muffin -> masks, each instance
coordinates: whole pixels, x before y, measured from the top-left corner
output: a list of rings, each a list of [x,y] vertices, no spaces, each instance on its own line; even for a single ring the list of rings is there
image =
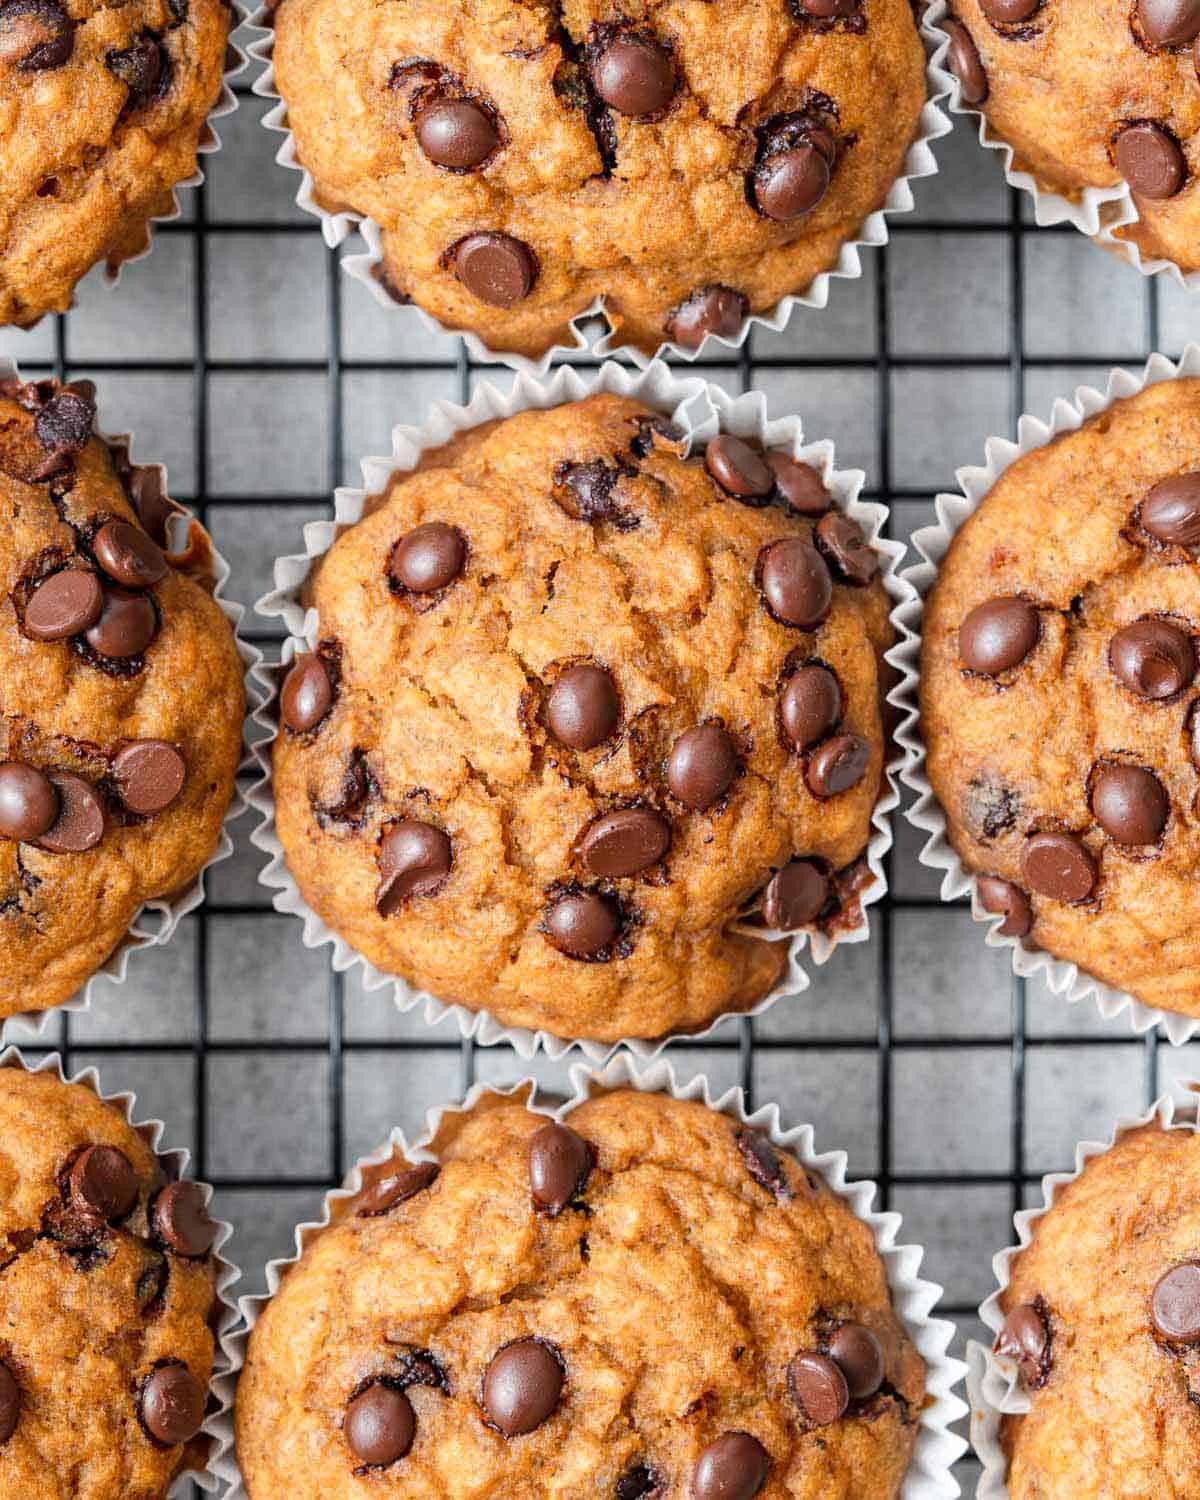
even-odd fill
[[[1077,199],[1086,188],[1111,188],[1127,182],[1137,214],[1136,222],[1114,230],[1117,237],[1134,242],[1143,256],[1171,261],[1187,274],[1200,268],[1200,9],[1191,0],[1068,0],[952,0],[953,17],[942,25],[951,38],[946,63],[962,83],[962,101],[981,110],[993,132],[1014,150],[1014,168],[1028,173],[1046,190]]]
[[[1000,933],[1030,942],[1150,1006],[1200,1016],[1200,830],[1197,825],[1197,636],[1200,631],[1200,379],[1155,384],[1012,463],[953,539],[925,610],[920,702],[929,780],[946,816],[948,839],[976,882],[982,907],[1003,916]]]
[[[1079,1500],[1200,1493],[1200,1451],[1196,1443],[1196,1403],[1200,1380],[1200,1266],[1195,1257],[1200,1235],[1200,1139],[1192,1130],[1165,1129],[1157,1122],[1126,1134],[1112,1149],[1088,1161],[1080,1177],[1059,1191],[1052,1207],[1034,1223],[1032,1242],[1012,1260],[1009,1285],[998,1300],[1005,1322],[995,1346],[1005,1365],[1019,1373],[1019,1389],[1028,1401],[1028,1413],[1002,1417],[1001,1444],[1008,1463],[1007,1492],[1011,1500]]]
[[[212,556],[204,530],[192,522],[186,552],[164,552],[170,504],[162,494],[160,471],[130,466],[127,452],[93,435],[94,391],[88,382],[65,385],[0,381],[0,1016],[45,1010],[72,997],[118,948],[143,903],[183,894],[214,854],[233,793],[242,744],[243,671],[231,626],[212,594]]]
[[[218,102],[233,12],[228,0],[123,0],[119,5],[92,0],[4,0],[0,7],[0,323],[29,327],[45,313],[69,308],[76,283],[99,260],[114,268],[149,245],[149,220],[172,211],[174,186],[194,174],[208,114]]]
[[[438,1159],[414,1164],[401,1157],[369,1169],[362,1193],[334,1205],[336,1222],[309,1242],[254,1326],[236,1400],[238,1457],[249,1500],[337,1500],[362,1493],[364,1478],[389,1498],[529,1500],[575,1495],[714,1500],[813,1500],[835,1494],[883,1500],[898,1496],[916,1438],[925,1392],[923,1363],[891,1305],[886,1274],[870,1230],[825,1183],[774,1147],[767,1137],[703,1106],[653,1094],[619,1091],[595,1096],[557,1125],[512,1097],[486,1096],[472,1111],[447,1115],[432,1148]]]
[[[764,312],[836,264],[842,248],[884,202],[916,137],[926,96],[925,57],[910,0],[727,0],[720,7],[689,0],[629,7],[598,0],[419,3],[382,7],[368,0],[283,0],[275,9],[274,70],[300,161],[313,176],[317,200],[329,211],[354,210],[381,225],[384,285],[454,329],[471,331],[491,348],[536,358],[569,339],[571,321],[601,299],[617,343],[652,352],[667,340],[695,350],[709,333],[735,338],[748,314]]]
[[[0,1130],[5,1144],[0,1229],[5,1248],[0,1294],[0,1494],[52,1500],[163,1500],[175,1476],[204,1465],[204,1442],[199,1437],[214,1357],[214,1244],[218,1227],[207,1215],[205,1191],[196,1183],[178,1180],[171,1158],[159,1158],[123,1113],[83,1086],[63,1083],[55,1074],[0,1067]]]
[[[862,925],[860,895],[872,878],[863,859],[884,774],[880,656],[892,640],[879,557],[812,467],[723,434],[690,459],[685,435],[648,406],[616,395],[601,395],[546,411],[531,411],[466,432],[367,500],[363,517],[313,566],[304,600],[316,612],[315,651],[301,653],[283,680],[274,755],[275,822],[288,864],[307,905],[371,963],[442,999],[560,1037],[609,1041],[700,1028],[723,1012],[749,1009],[781,981],[789,955],[781,931],[840,931]]]

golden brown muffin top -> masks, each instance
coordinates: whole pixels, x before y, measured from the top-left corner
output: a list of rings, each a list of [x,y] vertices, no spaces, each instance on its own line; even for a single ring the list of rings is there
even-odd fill
[[[556,1126],[513,1099],[487,1098],[470,1113],[449,1115],[432,1147],[441,1170],[391,1159],[290,1270],[253,1331],[237,1405],[239,1460],[251,1500],[340,1500],[371,1488],[388,1497],[519,1500],[586,1495],[650,1500],[814,1500],[834,1494],[888,1500],[898,1493],[914,1443],[924,1392],[923,1364],[891,1307],[886,1276],[870,1231],[828,1187],[757,1133],[698,1104],[622,1091],[593,1098]]]

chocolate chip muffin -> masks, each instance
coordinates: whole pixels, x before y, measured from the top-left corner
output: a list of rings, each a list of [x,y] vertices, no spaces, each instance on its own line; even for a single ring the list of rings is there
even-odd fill
[[[76,1497],[80,1500],[162,1500],[176,1474],[204,1466],[204,1442],[199,1437],[214,1357],[215,1276],[212,1250],[218,1227],[208,1216],[204,1189],[177,1177],[172,1158],[159,1158],[121,1112],[81,1085],[64,1084],[55,1074],[0,1067],[0,1129],[4,1142],[0,1221],[5,1260],[0,1282],[0,1490],[5,1496]]]
[[[629,7],[598,0],[423,3],[381,7],[368,0],[284,0],[275,10],[275,76],[302,163],[312,172],[319,201],[331,210],[354,209],[382,226],[384,282],[398,298],[414,301],[449,327],[475,333],[491,348],[536,357],[569,339],[571,321],[601,298],[618,343],[652,352],[666,340],[695,350],[709,333],[733,338],[747,317],[809,287],[886,198],[915,137],[926,97],[925,56],[909,0],[727,0],[719,6],[676,0]]]
[[[231,626],[211,594],[212,555],[205,532],[192,521],[185,552],[164,552],[171,504],[162,493],[160,470],[130,465],[128,454],[93,435],[94,391],[90,384],[22,383],[0,381],[0,1016],[45,1010],[73,996],[121,943],[142,903],[183,893],[213,855],[232,796],[242,745],[243,672]]]
[[[1200,836],[1196,826],[1199,750],[1196,638],[1200,631],[1200,380],[1166,381],[1120,402],[1010,466],[954,538],[926,607],[922,659],[921,710],[930,781],[947,818],[949,840],[967,869],[978,874],[980,903],[1003,916],[1002,933],[1027,940],[1149,1005],[1200,1016]]]
[[[1009,1462],[1007,1491],[1012,1500],[1088,1500],[1116,1496],[1200,1493],[1200,1447],[1196,1443],[1197,1393],[1200,1389],[1200,1265],[1195,1258],[1200,1237],[1200,1140],[1192,1130],[1164,1129],[1156,1123],[1126,1134],[1112,1149],[1090,1160],[1079,1178],[1060,1190],[1051,1209],[1035,1222],[1032,1243],[1012,1260],[1010,1284],[1000,1299],[1005,1324],[996,1342],[997,1352],[1019,1370],[1020,1389],[1029,1397],[1029,1413],[1004,1417],[1000,1435]]]
[[[1200,6],[1189,0],[952,0],[953,18],[943,24],[951,39],[947,64],[962,83],[962,101],[983,111],[993,131],[1015,150],[1014,165],[1049,190],[1076,199],[1084,189],[1129,184],[1137,211],[1137,223],[1115,230],[1117,236],[1134,242],[1144,256],[1172,261],[1185,272],[1200,271]]]
[[[513,1098],[486,1096],[472,1111],[447,1115],[432,1148],[437,1160],[414,1165],[399,1157],[371,1170],[359,1197],[335,1205],[336,1222],[310,1242],[253,1329],[237,1399],[238,1457],[250,1500],[341,1500],[371,1487],[392,1498],[529,1500],[571,1495],[671,1500],[818,1500],[835,1493],[876,1500],[897,1496],[912,1453],[924,1397],[923,1363],[891,1305],[886,1275],[870,1231],[827,1186],[759,1134],[697,1104],[623,1090],[594,1097],[557,1125]]]
[[[724,434],[689,458],[685,434],[637,400],[600,395],[470,431],[368,500],[363,519],[339,539],[310,576],[305,600],[317,611],[316,651],[300,655],[283,682],[274,757],[275,820],[289,866],[310,908],[372,963],[445,1000],[566,1038],[656,1037],[754,1006],[783,976],[788,945],[756,933],[860,926],[867,840],[884,773],[880,655],[892,640],[879,557],[812,467]]]
[[[32,325],[46,312],[67,310],[77,281],[99,260],[115,267],[149,244],[148,220],[171,211],[175,184],[193,175],[208,114],[218,101],[233,10],[224,0],[0,0],[0,324]]]

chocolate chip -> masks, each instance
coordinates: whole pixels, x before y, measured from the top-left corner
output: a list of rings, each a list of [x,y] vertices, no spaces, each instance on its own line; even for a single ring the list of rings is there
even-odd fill
[[[1155,844],[1165,828],[1170,809],[1169,799],[1163,785],[1154,774],[1138,766],[1115,763],[1099,765],[1092,777],[1090,799],[1093,813],[1100,825],[1117,843],[1128,846],[1145,846]]]
[[[549,695],[547,706],[547,723],[552,734],[559,743],[576,750],[592,749],[610,739],[616,731],[620,716],[620,703],[613,678],[607,670],[590,664],[580,664],[568,668],[560,674]]]
[[[614,879],[631,876],[651,867],[663,859],[670,845],[671,832],[669,823],[662,815],[648,808],[629,808],[604,815],[591,822],[580,846],[580,856],[588,870],[597,877]]]
[[[209,1214],[203,1190],[198,1183],[186,1179],[168,1184],[155,1198],[152,1214],[152,1225],[155,1235],[180,1256],[191,1258],[202,1257],[211,1249],[218,1232],[218,1226]]]
[[[380,879],[377,894],[377,908],[381,916],[388,917],[397,914],[411,897],[431,897],[441,890],[450,874],[453,858],[451,841],[444,831],[428,823],[414,819],[403,819],[387,828],[381,839],[379,853]]]
[[[1153,701],[1162,701],[1174,697],[1190,683],[1196,671],[1196,657],[1190,637],[1176,625],[1160,619],[1144,618],[1124,627],[1115,633],[1110,642],[1108,656],[1110,668],[1124,685],[1139,697]]]
[[[766,452],[766,461],[773,471],[776,489],[791,511],[806,516],[821,516],[831,508],[832,498],[819,472],[810,465],[795,459],[788,453],[776,450]]]
[[[1152,1316],[1158,1332],[1170,1342],[1184,1344],[1200,1342],[1200,1263],[1192,1261],[1180,1264],[1167,1271],[1156,1284],[1152,1298]]]
[[[380,1468],[391,1464],[402,1458],[410,1451],[416,1433],[416,1416],[410,1401],[402,1391],[377,1380],[348,1403],[343,1430],[346,1441],[355,1457],[370,1468]]]
[[[0,1445],[7,1443],[18,1425],[20,1414],[20,1391],[12,1372],[6,1364],[0,1361]]]
[[[97,654],[110,659],[125,660],[142,654],[154,638],[158,627],[158,618],[153,604],[147,595],[114,587],[104,590],[99,619],[85,633],[85,639]]]
[[[961,623],[958,639],[960,657],[970,670],[983,675],[996,676],[1021,664],[1039,642],[1041,628],[1039,612],[1027,601],[1019,597],[1006,596],[992,599],[974,608]]]
[[[1138,519],[1143,530],[1165,544],[1188,548],[1200,547],[1200,471],[1176,476],[1161,482],[1152,489],[1139,508]]]
[[[169,571],[163,552],[146,533],[139,528],[123,521],[112,521],[103,526],[94,539],[93,548],[96,558],[105,572],[117,582],[131,589],[147,589],[161,581]]]
[[[811,212],[822,200],[828,191],[831,178],[830,165],[825,155],[809,142],[802,142],[786,150],[766,155],[754,172],[754,198],[761,212],[775,221],[790,222]]]
[[[74,40],[73,22],[56,0],[4,0],[0,5],[0,63],[13,64],[20,72],[36,72],[53,70],[65,64],[73,54]]]
[[[151,1436],[166,1446],[175,1446],[190,1441],[200,1429],[204,1416],[205,1390],[183,1363],[172,1362],[160,1366],[151,1373],[143,1385],[140,1402],[140,1419]]]
[[[885,1358],[880,1340],[869,1328],[857,1323],[845,1323],[836,1330],[829,1342],[829,1355],[845,1378],[850,1398],[855,1401],[867,1400],[881,1388],[885,1377]]]
[[[803,1351],[794,1356],[787,1366],[787,1382],[790,1395],[801,1412],[810,1423],[819,1426],[829,1425],[839,1420],[846,1412],[850,1399],[847,1380],[841,1369],[833,1360],[814,1351]]]
[[[640,1464],[628,1471],[618,1480],[615,1491],[615,1500],[643,1500],[647,1497],[657,1494],[663,1487],[663,1481],[657,1473],[644,1465]]]
[[[1035,1389],[1043,1385],[1048,1375],[1051,1339],[1047,1320],[1035,1304],[1021,1304],[1010,1312],[994,1344],[996,1354],[1016,1360],[1027,1383]]]
[[[566,956],[586,960],[599,958],[609,950],[619,934],[621,924],[620,913],[614,902],[604,895],[592,892],[579,891],[560,895],[549,904],[544,914],[544,930],[551,944]]]
[[[453,263],[458,278],[471,294],[487,304],[503,308],[512,307],[527,297],[532,290],[537,276],[537,266],[532,252],[526,244],[506,234],[495,232],[478,232],[459,242],[453,251]]]
[[[767,885],[763,905],[763,917],[767,927],[776,931],[796,931],[814,922],[820,915],[828,901],[829,879],[818,866],[807,860],[795,860],[778,871]]]
[[[625,33],[617,36],[600,51],[591,66],[592,83],[598,96],[607,104],[625,116],[644,117],[657,114],[668,105],[675,91],[676,77],[673,59],[667,48],[651,37]]]
[[[163,472],[160,466],[154,465],[134,466],[126,478],[126,485],[132,504],[145,531],[161,546],[166,546],[168,538],[168,526],[171,519],[181,514],[181,510],[165,493]]]
[[[1167,129],[1153,122],[1143,121],[1123,129],[1115,141],[1115,156],[1117,169],[1135,193],[1155,200],[1170,199],[1182,189],[1188,174],[1187,163],[1180,145]]]
[[[21,841],[36,840],[53,826],[59,815],[59,799],[51,780],[43,772],[27,764],[9,761],[0,764],[0,837]]]
[[[869,743],[860,736],[845,734],[824,741],[811,755],[806,772],[806,783],[811,793],[819,799],[828,799],[846,792],[861,782],[869,769],[871,752]]]
[[[59,810],[57,819],[36,841],[39,847],[51,853],[64,854],[87,852],[101,842],[106,828],[105,811],[94,788],[80,777],[65,773],[49,773],[58,798]]]
[[[176,746],[162,740],[146,740],[127,743],[117,754],[113,762],[112,774],[122,801],[130,811],[143,816],[152,816],[163,811],[174,802],[182,790],[186,777],[186,762]]]
[[[39,641],[61,640],[87,630],[99,619],[103,601],[101,586],[97,576],[88,569],[69,568],[51,575],[38,585],[25,607],[23,624],[26,634]]]
[[[466,559],[466,541],[458,529],[443,522],[428,522],[415,527],[403,536],[393,550],[389,566],[390,577],[395,585],[411,592],[424,595],[444,589],[461,575]]]
[[[968,29],[961,23],[952,19],[942,20],[942,28],[950,38],[950,44],[945,58],[946,65],[960,83],[962,102],[970,106],[980,106],[986,102],[989,92],[988,78],[976,45]]]
[[[718,724],[708,723],[687,730],[675,741],[666,763],[666,780],[673,795],[692,811],[704,811],[720,799],[732,783],[739,767],[736,748],[729,734]]]
[[[780,1156],[770,1139],[760,1131],[745,1127],[734,1132],[734,1142],[752,1179],[779,1201],[788,1201],[794,1196],[786,1177]]]
[[[528,1161],[532,1200],[536,1207],[552,1217],[559,1215],[582,1190],[591,1171],[592,1155],[590,1147],[577,1133],[562,1124],[550,1123],[535,1131],[529,1142]]]
[[[800,537],[781,539],[770,545],[760,557],[760,586],[773,616],[783,623],[809,631],[814,630],[828,617],[833,597],[833,583],[828,567],[816,548]]]
[[[665,324],[666,335],[683,350],[698,350],[709,335],[730,340],[735,339],[741,331],[749,310],[748,298],[741,292],[722,285],[710,285],[694,292],[670,313]]]
[[[981,0],[981,8],[988,19],[997,25],[1016,25],[1030,19],[1040,7],[1042,0]]]
[[[818,19],[830,19],[853,16],[857,11],[861,0],[788,0],[793,10]]]
[[[770,1456],[758,1440],[745,1432],[726,1432],[703,1450],[694,1471],[691,1489],[693,1500],[750,1500],[759,1493],[766,1481],[770,1465]]]
[[[117,1148],[105,1145],[87,1147],[77,1158],[70,1169],[68,1183],[71,1206],[83,1217],[106,1223],[124,1218],[132,1209],[137,1201],[139,1184],[134,1168],[126,1155]]]
[[[482,166],[500,146],[500,135],[488,111],[470,99],[440,99],[421,111],[416,118],[416,137],[426,157],[436,165],[459,171],[468,171]]]
[[[1026,894],[1016,885],[999,877],[983,875],[977,878],[977,888],[981,906],[989,913],[1005,916],[998,929],[1000,935],[1017,938],[1024,938],[1031,929],[1033,921],[1032,907]]]
[[[560,1360],[548,1344],[537,1338],[527,1337],[508,1344],[494,1355],[485,1372],[482,1390],[483,1408],[491,1424],[507,1437],[529,1433],[543,1424],[555,1411],[559,1403],[565,1381],[565,1373]]]
[[[281,692],[280,707],[281,718],[285,726],[294,733],[306,733],[317,727],[329,712],[333,702],[333,688],[327,668],[323,660],[315,654],[303,654],[296,659],[286,678]]]
[[[618,470],[601,460],[566,464],[560,466],[556,474],[556,500],[573,519],[591,522],[618,518],[621,513],[614,499]]]
[[[740,438],[723,433],[706,445],[705,462],[708,472],[725,491],[739,497],[767,497],[773,489],[775,482],[774,473],[761,454]]]
[[[1080,903],[1092,896],[1098,877],[1098,868],[1090,852],[1076,836],[1055,832],[1042,832],[1027,837],[1022,852],[1022,868],[1026,884],[1034,891],[1051,899],[1066,903]]]
[[[360,1217],[374,1217],[383,1215],[429,1188],[440,1174],[440,1167],[433,1163],[420,1163],[378,1180],[361,1193],[357,1201],[356,1214]]]
[[[1185,46],[1200,37],[1200,0],[1137,0],[1136,14],[1145,36],[1152,44],[1163,47]]]
[[[788,679],[780,696],[779,709],[780,724],[787,741],[795,751],[804,751],[830,734],[838,726],[844,710],[844,699],[837,677],[823,665],[811,663],[802,667]]]
[[[128,49],[108,52],[105,61],[108,71],[128,89],[126,111],[144,108],[164,93],[169,76],[169,63],[162,45],[152,33],[145,33]]]
[[[867,586],[878,576],[880,566],[878,556],[866,538],[860,525],[854,519],[839,513],[829,513],[819,520],[814,529],[814,538],[818,548],[836,576],[845,583],[856,586]]]
[[[95,402],[85,391],[67,386],[58,391],[36,414],[34,426],[35,436],[42,447],[51,454],[62,455],[82,451],[90,437],[96,414]]]

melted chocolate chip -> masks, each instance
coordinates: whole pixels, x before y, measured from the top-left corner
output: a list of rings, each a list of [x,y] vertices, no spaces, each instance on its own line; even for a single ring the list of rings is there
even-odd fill
[[[105,59],[108,71],[128,89],[126,112],[143,109],[165,94],[169,82],[170,70],[168,57],[161,43],[153,33],[146,32],[129,49],[109,51]]]
[[[1027,895],[1015,884],[995,876],[978,876],[977,889],[981,905],[985,911],[995,915],[1003,915],[1004,920],[997,929],[1000,935],[1022,939],[1031,931],[1033,920],[1032,908]]]
[[[698,350],[709,335],[732,341],[740,333],[749,311],[749,302],[744,293],[728,287],[712,285],[697,290],[669,314],[665,324],[665,333],[679,348],[691,351]]]
[[[870,767],[871,751],[869,742],[857,735],[843,734],[824,741],[811,755],[806,772],[806,783],[811,793],[819,799],[828,799],[850,790],[864,779]]]
[[[851,518],[840,513],[832,512],[822,517],[814,527],[814,539],[820,552],[839,581],[855,586],[867,586],[878,576],[880,566],[878,555],[867,540],[859,524]]]
[[[209,1214],[203,1189],[195,1181],[181,1180],[170,1184],[159,1193],[154,1202],[151,1219],[154,1232],[165,1245],[179,1255],[188,1258],[199,1258],[207,1254],[215,1241],[219,1227]]]
[[[106,818],[104,808],[96,791],[88,782],[72,774],[50,772],[49,776],[58,798],[58,815],[55,821],[36,841],[39,847],[51,853],[63,854],[84,853],[101,843],[106,827]]]
[[[382,917],[394,916],[412,897],[432,897],[442,889],[451,872],[453,857],[451,841],[441,829],[417,819],[403,819],[387,828],[381,839],[379,853],[380,879],[377,894],[377,908]]]
[[[1051,1357],[1051,1337],[1047,1319],[1043,1310],[1037,1303],[1019,1305],[1010,1312],[995,1342],[994,1349],[997,1354],[1016,1360],[1027,1384],[1032,1388],[1038,1388],[1045,1384],[1049,1373]]]
[[[828,877],[816,864],[807,860],[794,860],[775,874],[766,888],[763,904],[763,918],[767,927],[775,931],[796,931],[815,922],[827,904],[830,889]]]
[[[961,623],[958,639],[960,656],[967,668],[981,675],[995,676],[1019,666],[1030,654],[1040,639],[1041,627],[1038,611],[1027,601],[1019,597],[1009,596],[994,598],[974,608]]]
[[[99,580],[91,570],[71,567],[51,575],[38,585],[25,606],[23,623],[26,634],[36,640],[46,642],[64,639],[88,630],[99,620],[104,598]]]
[[[378,1180],[360,1194],[357,1201],[356,1214],[360,1217],[374,1217],[383,1215],[429,1188],[440,1174],[440,1167],[433,1163],[418,1163]]]
[[[532,1199],[537,1208],[551,1217],[556,1217],[582,1192],[592,1167],[592,1150],[578,1134],[562,1124],[550,1123],[537,1130],[530,1139],[528,1153],[529,1175]]]
[[[770,219],[781,222],[791,222],[812,212],[828,192],[831,178],[830,165],[825,155],[810,142],[801,142],[789,148],[766,155],[756,168],[753,181],[754,199],[761,212]]]
[[[142,529],[122,521],[113,521],[105,524],[94,538],[93,550],[100,565],[115,582],[131,589],[148,589],[162,580],[168,572],[166,558],[153,540]]]
[[[83,1217],[105,1223],[121,1219],[128,1215],[137,1201],[139,1186],[137,1176],[127,1156],[117,1148],[105,1145],[87,1147],[76,1159],[69,1172],[68,1185],[71,1207]]]
[[[962,101],[967,105],[977,107],[985,103],[989,93],[989,83],[978,49],[970,33],[962,23],[952,19],[946,19],[940,24],[951,40],[945,59],[946,65],[960,83]]]
[[[1200,547],[1200,471],[1178,475],[1161,482],[1151,490],[1139,508],[1138,521],[1144,531],[1164,544],[1188,548]],[[1200,12],[1200,0],[1196,1]]]
[[[383,1468],[403,1458],[411,1448],[416,1433],[416,1416],[410,1401],[404,1393],[381,1381],[377,1381],[355,1396],[347,1407],[343,1428],[345,1439],[353,1454],[368,1468]]]
[[[1111,670],[1128,689],[1139,697],[1153,701],[1164,701],[1177,695],[1191,682],[1196,670],[1196,656],[1190,637],[1175,624],[1156,618],[1144,618],[1120,629],[1113,636],[1109,646],[1108,659]]]
[[[730,434],[722,434],[708,443],[705,454],[706,468],[715,481],[728,493],[741,498],[764,498],[770,495],[775,485],[774,472],[760,453],[743,440]]]
[[[824,515],[832,506],[832,498],[819,472],[810,465],[795,459],[786,452],[775,450],[766,452],[765,457],[774,474],[776,490],[787,506],[794,513],[812,517]]]
[[[507,1438],[532,1432],[552,1416],[558,1406],[565,1382],[565,1373],[560,1359],[548,1344],[530,1336],[506,1345],[494,1355],[485,1372],[482,1390],[482,1405],[490,1423]]]
[[[65,64],[72,55],[74,47],[74,31],[72,21],[57,0],[4,0],[0,5],[0,64],[14,65],[19,72],[39,72],[53,70]]]
[[[787,1179],[780,1156],[773,1144],[762,1132],[744,1126],[734,1133],[735,1144],[753,1180],[780,1201],[790,1200],[794,1195]]]
[[[636,118],[657,115],[670,103],[676,89],[676,73],[673,59],[669,49],[652,36],[636,33],[619,33],[601,49],[591,64],[592,84],[599,98],[622,115]]]
[[[12,1436],[19,1422],[21,1406],[20,1390],[12,1373],[7,1364],[0,1362],[0,1445],[6,1444]]]
[[[989,20],[997,26],[1019,25],[1032,17],[1042,4],[1042,0],[981,0],[981,8]]]
[[[569,516],[576,520],[590,522],[618,519],[622,514],[615,500],[615,489],[619,471],[602,460],[593,460],[588,462],[566,463],[560,466],[556,474],[556,499]]]
[[[158,616],[148,595],[116,587],[104,589],[100,616],[84,633],[85,642],[100,656],[112,660],[128,660],[141,655],[153,641],[158,629]]]
[[[152,1372],[143,1385],[139,1405],[139,1415],[144,1426],[153,1438],[167,1446],[175,1446],[190,1441],[199,1430],[204,1416],[205,1390],[183,1363],[172,1362],[161,1365]]]

